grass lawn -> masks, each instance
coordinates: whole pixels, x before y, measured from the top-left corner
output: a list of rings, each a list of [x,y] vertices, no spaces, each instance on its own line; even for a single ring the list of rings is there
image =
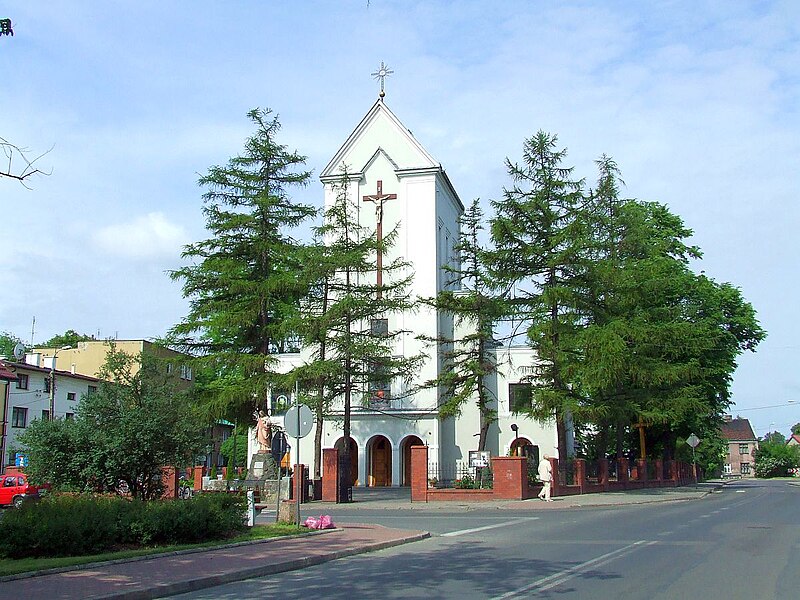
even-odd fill
[[[150,547],[123,551],[81,556],[50,558],[0,559],[0,576],[4,576],[33,571],[66,567],[104,561],[131,558],[181,550],[205,548],[213,548],[217,546],[238,542],[253,541],[307,532],[306,528],[298,530],[296,524],[280,523],[265,525],[257,525],[241,534],[231,538],[196,544],[192,544]]]

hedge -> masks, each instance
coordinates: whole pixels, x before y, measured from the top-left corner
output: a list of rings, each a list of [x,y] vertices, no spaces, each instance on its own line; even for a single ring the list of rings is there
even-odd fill
[[[0,557],[12,558],[90,555],[125,547],[152,546],[199,542],[227,537],[245,528],[245,498],[240,494],[208,493],[196,496],[188,500],[167,500],[144,502],[116,497],[102,497],[83,495],[54,495],[35,503],[24,504],[20,509],[6,511],[0,520]]]

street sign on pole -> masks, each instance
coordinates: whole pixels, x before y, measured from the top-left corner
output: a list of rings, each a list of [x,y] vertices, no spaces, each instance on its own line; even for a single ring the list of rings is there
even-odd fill
[[[288,436],[296,438],[302,438],[308,435],[313,427],[314,418],[312,412],[308,406],[304,405],[294,406],[287,410],[284,420],[284,430]]]
[[[697,476],[695,456],[695,449],[701,441],[694,433],[691,433],[689,437],[686,440],[687,444],[691,446],[692,448],[693,463],[692,467],[693,477],[695,484],[697,483]]]
[[[284,455],[285,455],[289,448],[287,437],[282,431],[278,431],[273,434],[271,445],[271,454],[279,469]]]

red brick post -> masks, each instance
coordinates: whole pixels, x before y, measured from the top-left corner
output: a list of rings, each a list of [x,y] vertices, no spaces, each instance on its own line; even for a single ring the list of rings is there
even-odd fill
[[[509,499],[520,500],[528,497],[527,465],[527,457],[493,457],[491,462],[493,475],[493,497],[500,499]]]
[[[179,473],[175,467],[162,467],[162,481],[164,484],[164,491],[161,498],[171,498],[173,499],[178,497]]]
[[[636,462],[637,466],[638,480],[646,483],[648,481],[647,464],[647,459],[637,459]]]
[[[609,464],[608,459],[598,459],[598,483],[603,486],[603,491],[609,491]]]
[[[338,450],[334,448],[327,448],[323,450],[322,489],[322,500],[326,502],[337,502],[338,483],[339,477],[338,468],[339,470]]]
[[[583,495],[586,482],[586,463],[585,459],[574,459],[575,475],[575,479],[577,484],[579,488],[579,493]]]
[[[202,482],[204,466],[194,466],[193,469],[193,490],[198,491],[202,490]]]
[[[628,472],[629,463],[628,459],[624,458],[618,458],[618,482],[627,485],[629,481],[629,470]]]
[[[678,476],[677,469],[677,463],[674,459],[669,461],[669,474],[670,472],[669,478],[673,483],[677,485]]]
[[[663,459],[655,459],[656,480],[660,485],[663,480]]]
[[[307,489],[307,482],[305,469],[305,465],[299,464],[295,464],[293,468],[292,482],[293,484],[293,499],[299,499],[302,504],[306,501],[306,493],[304,493]]]
[[[549,458],[551,465],[551,497],[555,497],[559,495],[560,485],[558,468],[559,470],[559,459],[555,458]]]
[[[427,502],[428,474],[428,446],[411,446],[411,502]]]

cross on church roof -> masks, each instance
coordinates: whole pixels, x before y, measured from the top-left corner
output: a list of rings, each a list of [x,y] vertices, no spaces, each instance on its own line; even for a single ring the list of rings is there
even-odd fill
[[[379,95],[382,99],[385,95],[384,86],[385,78],[395,72],[391,70],[381,60],[381,65],[379,69],[371,74],[374,79],[380,79],[380,93]]]

